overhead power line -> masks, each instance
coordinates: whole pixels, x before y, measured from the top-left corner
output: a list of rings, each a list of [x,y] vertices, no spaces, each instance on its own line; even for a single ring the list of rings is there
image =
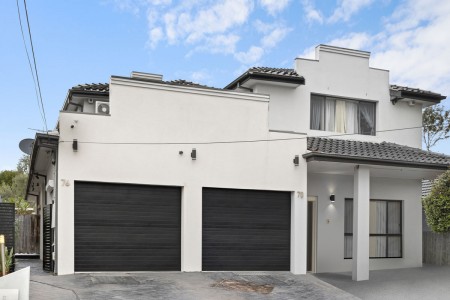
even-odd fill
[[[48,131],[44,104],[43,101],[38,72],[33,43],[28,13],[26,2],[26,0],[24,0],[24,5],[26,16],[27,25],[32,53],[33,58],[34,70],[34,71],[36,78],[37,87],[39,95],[40,104],[42,111],[42,115],[44,123],[45,130]],[[19,11],[19,17],[20,15],[20,9]],[[28,55],[28,50],[27,53]]]
[[[28,48],[26,44],[22,23],[21,17],[19,4],[19,0],[16,0],[18,15],[21,33],[24,46],[26,53],[29,66],[33,81],[36,97],[39,113],[40,113],[43,124],[45,124],[44,117],[41,107],[39,99],[39,97],[36,80],[34,73],[33,67],[32,67],[29,55]]]
[[[226,141],[215,141],[193,142],[103,142],[87,141],[77,140],[78,143],[85,144],[115,145],[197,145],[220,144],[231,144],[246,143],[269,142],[299,140],[307,139],[309,136],[303,136],[301,137],[269,139],[242,140]],[[377,133],[398,131],[423,128],[421,126],[417,126],[415,127],[408,127],[393,129],[389,129],[376,131]],[[346,136],[361,135],[357,133],[345,133],[343,134],[328,135],[320,136],[316,136],[319,138],[329,138],[342,136]],[[61,143],[68,142],[74,142],[71,140],[60,140]]]

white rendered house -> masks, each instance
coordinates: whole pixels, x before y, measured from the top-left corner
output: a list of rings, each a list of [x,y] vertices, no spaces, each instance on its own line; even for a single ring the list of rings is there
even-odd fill
[[[450,167],[450,157],[421,150],[421,112],[423,107],[438,103],[446,97],[432,92],[390,85],[388,71],[370,68],[368,52],[319,45],[316,50],[316,60],[297,59],[295,69],[251,68],[222,90],[180,80],[167,82],[159,75],[133,72],[130,77],[112,76],[109,84],[81,85],[70,89],[60,114],[57,130],[50,134],[38,134],[34,145],[27,197],[37,197],[42,211],[42,258],[47,269],[59,274],[98,271],[210,271],[239,270],[254,271],[289,270],[293,273],[352,271],[354,280],[369,279],[369,270],[422,266],[421,180],[433,178]]]

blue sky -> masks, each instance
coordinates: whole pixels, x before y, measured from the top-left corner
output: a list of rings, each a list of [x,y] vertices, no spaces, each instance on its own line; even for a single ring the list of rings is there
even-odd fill
[[[391,83],[424,88],[450,96],[450,1],[430,0],[330,0],[324,1],[302,0],[189,0],[181,1],[159,0],[100,0],[28,1],[28,9],[42,91],[49,130],[56,125],[58,114],[69,88],[80,83],[108,82],[110,75],[128,76],[132,70],[163,74],[165,80],[184,79],[221,88],[251,66],[292,67],[296,56],[311,57],[313,48],[320,43],[371,51],[371,66],[390,70]],[[0,5],[0,169],[14,169],[21,153],[17,146],[21,139],[34,137],[35,131],[29,129],[43,129],[42,123],[20,31],[15,0],[3,0]],[[450,140],[438,144],[433,150],[450,154]],[[23,18],[23,2],[19,0]],[[443,102],[450,109],[449,99]]]

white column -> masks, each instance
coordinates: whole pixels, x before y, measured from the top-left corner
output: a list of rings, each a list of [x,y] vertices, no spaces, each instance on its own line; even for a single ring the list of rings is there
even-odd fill
[[[192,184],[186,184],[183,189],[182,193],[181,234],[181,271],[189,272],[202,270],[202,188],[200,185]]]
[[[358,165],[355,167],[354,178],[354,190],[353,213],[353,251],[352,274],[352,279],[356,281],[369,280],[369,228],[370,206],[370,173],[368,167]]]
[[[305,193],[293,192],[291,198],[291,268],[291,273],[296,274],[306,274],[307,250],[307,197]],[[302,193],[304,197],[300,197]]]

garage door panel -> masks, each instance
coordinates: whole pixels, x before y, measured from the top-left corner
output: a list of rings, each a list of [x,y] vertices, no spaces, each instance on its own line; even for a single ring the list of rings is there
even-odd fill
[[[203,205],[202,258],[203,270],[209,271],[220,270],[229,271],[290,270],[290,192],[284,192],[221,189],[203,188]]]
[[[181,189],[177,187],[168,187],[137,185],[84,182],[75,182],[75,271],[143,271],[180,270],[181,266]]]

